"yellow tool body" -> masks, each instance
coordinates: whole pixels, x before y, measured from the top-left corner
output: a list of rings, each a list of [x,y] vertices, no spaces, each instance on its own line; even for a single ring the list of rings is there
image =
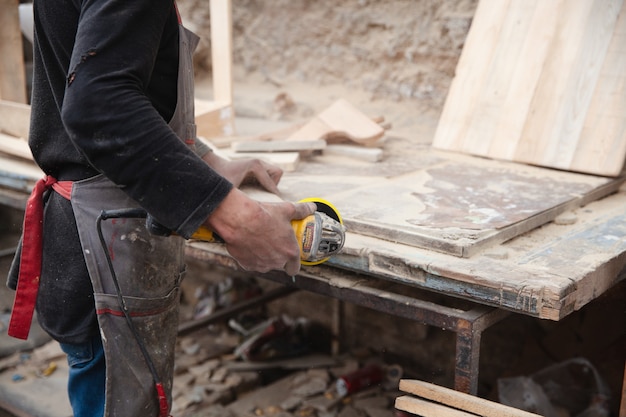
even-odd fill
[[[303,219],[293,220],[291,224],[299,244],[301,264],[306,265],[316,265],[324,262],[342,249],[345,242],[345,234],[346,230],[341,217],[338,211],[331,203],[319,198],[307,198],[299,202],[311,202],[315,203],[317,207],[317,211]],[[219,236],[209,229],[201,227],[190,238],[208,242],[225,242]]]

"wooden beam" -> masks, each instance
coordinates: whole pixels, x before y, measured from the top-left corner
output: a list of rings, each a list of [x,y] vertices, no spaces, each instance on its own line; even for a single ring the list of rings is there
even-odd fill
[[[0,131],[19,138],[27,139],[29,132],[31,110],[29,105],[12,101],[0,100]]]
[[[235,152],[229,149],[220,149],[220,153],[226,158],[231,160],[252,158],[262,160],[272,164],[282,169],[286,172],[292,172],[296,170],[300,161],[300,156],[299,152]]]
[[[23,48],[22,35],[20,27],[18,7],[20,0],[0,0],[0,31],[0,68],[0,99],[13,101],[21,103],[27,103],[27,96],[26,81]]]
[[[212,62],[212,71],[214,95],[214,100],[218,102],[224,102],[230,104],[233,102],[232,60],[232,9],[231,0],[210,0],[210,7],[211,40]]]
[[[0,133],[0,152],[15,156],[28,161],[33,161],[33,157],[30,149],[27,142],[18,138],[8,135]]]
[[[471,416],[475,415],[487,417],[539,417],[538,415],[484,399],[443,387],[417,380],[412,380],[402,379],[399,386],[400,391],[406,392],[420,397],[427,400],[453,407],[454,409],[466,411],[473,414],[464,413],[462,414],[448,414],[451,416]],[[406,405],[421,406],[423,401],[410,401],[411,397],[401,397],[400,406]],[[423,414],[424,417],[435,416],[445,416],[446,414],[437,414]],[[405,411],[414,412],[403,408],[399,408]],[[398,409],[398,402],[397,400],[396,407]],[[433,408],[429,405],[428,410]],[[442,410],[439,406],[437,410]]]
[[[322,150],[326,148],[326,143],[324,140],[294,141],[277,140],[275,141],[239,141],[232,143],[231,148],[236,152],[294,152],[307,151]]]
[[[395,404],[395,408],[399,410],[423,417],[477,417],[477,415],[463,411],[447,407],[447,406],[408,396],[401,396],[396,399]]]
[[[209,139],[216,137],[227,137],[235,134],[234,115],[231,103],[210,101],[197,99],[195,101],[195,122],[197,126],[197,135]]]
[[[383,160],[383,150],[379,148],[369,148],[356,145],[347,145],[334,144],[330,145],[327,145],[324,150],[324,154],[344,156],[369,162],[378,162]]]

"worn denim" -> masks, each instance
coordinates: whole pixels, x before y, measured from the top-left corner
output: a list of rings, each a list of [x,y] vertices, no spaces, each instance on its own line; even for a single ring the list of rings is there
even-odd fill
[[[68,393],[74,417],[100,417],[104,416],[105,396],[105,372],[106,366],[102,343],[99,333],[90,340],[81,344],[59,344],[67,356],[69,367]]]

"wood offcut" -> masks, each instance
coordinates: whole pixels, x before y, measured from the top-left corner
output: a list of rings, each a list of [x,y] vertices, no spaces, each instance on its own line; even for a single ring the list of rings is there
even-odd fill
[[[399,390],[411,394],[397,398],[395,405],[398,410],[425,417],[474,417],[478,416],[485,417],[540,417],[539,415],[480,398],[443,387],[417,380],[408,380],[404,379],[400,381]]]

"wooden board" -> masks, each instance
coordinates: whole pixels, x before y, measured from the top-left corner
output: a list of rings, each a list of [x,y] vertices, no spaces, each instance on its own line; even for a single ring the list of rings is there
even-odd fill
[[[197,135],[205,138],[209,140],[214,137],[218,137],[231,136],[235,134],[234,111],[231,104],[226,102],[219,102],[196,99],[194,104],[195,106],[195,121],[197,129]]]
[[[13,136],[27,140],[29,133],[31,109],[30,111],[30,105],[6,100],[0,100],[0,131]]]
[[[232,104],[233,100],[232,57],[232,7],[231,0],[210,0],[211,45],[212,61],[212,69],[214,101]]]
[[[277,140],[269,141],[254,141],[238,141],[232,143],[231,147],[234,152],[298,152],[303,151],[305,152],[317,150],[322,150],[326,148],[326,142],[322,140],[298,141]]]
[[[395,402],[395,408],[421,417],[477,417],[477,414],[470,413],[443,405],[408,396],[399,396]]]
[[[28,161],[33,161],[32,153],[29,147],[27,142],[22,139],[0,133],[0,152],[10,155],[15,156]]]
[[[417,414],[421,411],[426,410],[427,414],[419,414],[425,417],[436,416],[445,416],[446,410],[451,410],[449,416],[473,416],[475,415],[487,417],[539,417],[538,415],[501,404],[432,384],[417,380],[408,380],[404,379],[400,381],[399,390],[430,401],[420,401],[412,397],[406,396],[398,398],[396,402],[396,408]],[[431,413],[437,403],[451,407],[439,407],[435,413]],[[467,411],[468,413],[453,414],[458,410]],[[442,415],[437,413],[442,411]]]
[[[231,160],[252,158],[261,160],[272,164],[280,168],[286,172],[291,172],[296,171],[300,161],[300,154],[297,152],[235,152],[229,149],[220,149],[220,155]]]
[[[617,177],[622,171],[626,149],[626,19],[621,0],[568,1],[550,0],[481,0],[456,69],[432,145],[437,148],[567,170]]]
[[[5,157],[0,154],[0,186],[4,186],[8,188],[21,191],[30,192],[36,181],[43,177],[43,173],[38,166],[33,163],[22,160],[18,160],[11,157]]]
[[[552,220],[561,214],[616,191],[623,181],[599,177],[469,157],[433,159],[431,165],[391,178],[378,178],[344,175],[317,175],[313,182],[310,177],[295,176],[283,178],[281,188],[286,198],[297,199],[313,196],[328,199],[338,208],[348,229],[353,232],[462,257],[470,257],[487,248],[506,241]]]
[[[18,7],[20,1],[16,0],[0,0],[0,9],[3,11],[0,14],[0,58],[0,95],[0,99],[23,103],[27,103],[26,78],[23,51],[22,33],[20,27]]]

